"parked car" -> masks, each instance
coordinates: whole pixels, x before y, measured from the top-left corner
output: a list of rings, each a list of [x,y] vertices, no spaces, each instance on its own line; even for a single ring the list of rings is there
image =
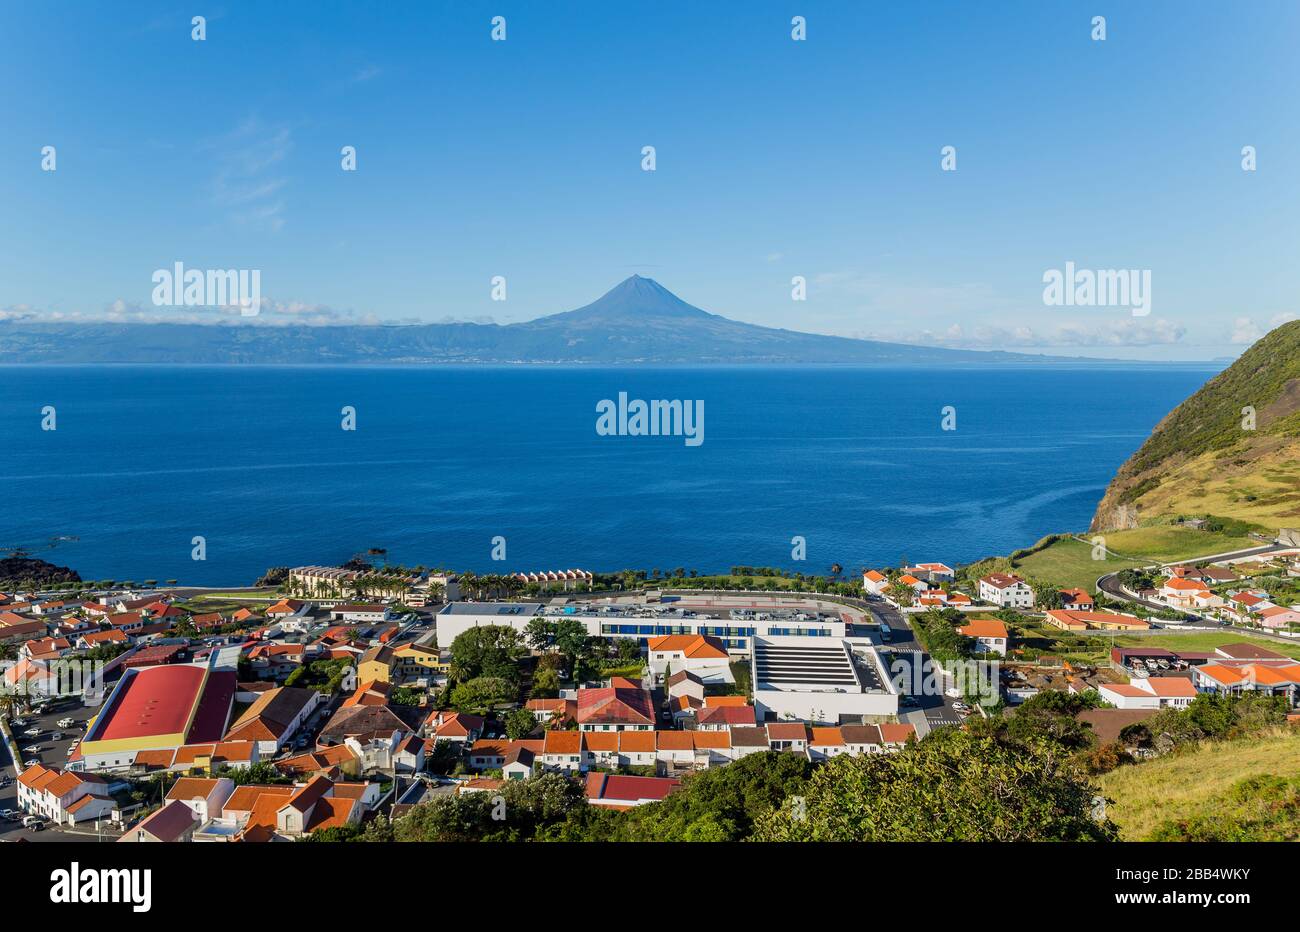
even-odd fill
[[[40,761],[35,759],[30,759],[23,762],[23,767],[28,768],[35,767],[40,765]]]
[[[7,821],[17,821],[21,814],[20,810],[9,809],[0,810],[0,819],[3,819]]]
[[[25,735],[29,737],[38,737],[41,733],[41,729],[35,727],[29,728],[22,732]]]
[[[29,746],[23,747],[19,750],[26,754],[35,754],[41,751],[41,747],[38,745],[33,745]]]
[[[59,741],[63,740],[64,736],[62,732],[57,731],[52,733],[50,737],[52,741]]]
[[[61,719],[56,723],[59,728],[71,728],[75,723],[74,719],[69,717]]]
[[[35,831],[39,831],[43,829],[44,825],[44,820],[37,816],[29,815],[23,818],[22,823],[23,827]]]

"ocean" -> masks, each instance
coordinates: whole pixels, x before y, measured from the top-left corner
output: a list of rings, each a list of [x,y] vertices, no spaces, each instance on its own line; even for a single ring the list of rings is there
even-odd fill
[[[813,572],[925,560],[964,562],[1028,545],[1048,532],[1085,529],[1110,477],[1161,417],[1218,371],[1208,367],[978,369],[724,368],[689,369],[492,367],[100,367],[0,367],[0,547],[24,546],[91,579],[175,579],[193,585],[249,585],[270,565],[335,564],[372,547],[387,548],[391,561],[482,572],[575,568],[719,571],[740,563]],[[598,402],[627,397],[704,402],[703,442],[691,446],[683,436],[603,436],[596,431]],[[791,559],[795,536],[806,540],[806,561]],[[205,539],[206,560],[192,560],[195,536]],[[342,430],[345,405],[355,410],[355,430]],[[52,405],[55,430],[42,430],[44,407]],[[492,560],[495,538],[504,538],[505,560]],[[952,407],[956,430],[944,430],[945,407]],[[57,535],[79,538],[40,550]]]

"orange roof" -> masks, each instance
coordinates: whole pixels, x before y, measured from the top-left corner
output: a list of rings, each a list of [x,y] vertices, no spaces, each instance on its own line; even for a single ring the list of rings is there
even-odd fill
[[[583,739],[587,750],[593,752],[617,752],[619,744],[617,732],[588,732],[583,734]]]
[[[166,799],[171,800],[206,799],[215,787],[218,781],[211,778],[182,777],[176,781],[166,795]]]
[[[692,750],[694,746],[691,732],[663,730],[654,731],[657,750]]]
[[[749,705],[747,696],[706,696],[704,700],[705,708],[732,707],[737,707]]]
[[[1108,683],[1101,686],[1106,690],[1114,693],[1117,695],[1132,698],[1150,698],[1152,694],[1135,686],[1127,684],[1112,684]]]
[[[1190,679],[1183,677],[1152,677],[1144,681],[1152,688],[1156,696],[1167,698],[1177,698],[1181,697],[1192,698],[1198,694]]]
[[[905,574],[899,577],[899,581],[904,584],[910,586],[914,585],[922,581],[910,574]]]
[[[909,739],[915,737],[916,732],[914,724],[884,723],[879,726],[882,738],[887,743],[904,743]]]
[[[658,652],[680,652],[689,658],[717,658],[726,659],[728,655],[721,642],[714,637],[698,635],[668,635],[648,640],[648,650]]]
[[[958,629],[959,633],[968,637],[977,638],[996,638],[1007,639],[1009,635],[1003,622],[996,619],[979,618],[970,620],[966,625]]]
[[[272,814],[280,808],[286,799],[293,795],[295,788],[289,785],[265,785],[250,784],[236,787],[222,808],[226,811],[251,812],[261,798],[266,797],[272,801],[273,805],[271,809]]]
[[[1177,590],[1195,590],[1197,591],[1208,590],[1208,586],[1200,580],[1194,580],[1179,578],[1170,578],[1164,585],[1165,588]]]
[[[624,731],[619,733],[619,748],[621,752],[630,753],[653,753],[656,749],[656,731]]]
[[[693,742],[695,750],[708,749],[726,749],[731,747],[730,734],[726,729],[716,731],[698,731],[688,732],[693,738]]]
[[[581,753],[582,747],[582,732],[575,730],[552,730],[546,732],[543,754],[576,755]]]
[[[875,570],[869,570],[864,573],[865,578],[873,582],[879,582],[887,579],[884,575]]]
[[[811,727],[812,737],[809,744],[816,746],[844,746],[845,742],[841,730],[837,727]]]

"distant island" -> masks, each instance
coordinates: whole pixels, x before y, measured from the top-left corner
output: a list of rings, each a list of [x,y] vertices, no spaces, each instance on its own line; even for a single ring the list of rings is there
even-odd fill
[[[516,324],[446,323],[398,325],[265,326],[240,324],[100,323],[60,323],[23,320],[0,323],[0,364],[267,364],[271,365],[366,364],[761,365],[820,364],[902,366],[1036,366],[1062,364],[1108,365],[1108,361],[993,351],[956,350],[820,335],[748,324],[713,314],[688,304],[654,280],[633,275],[587,306]]]

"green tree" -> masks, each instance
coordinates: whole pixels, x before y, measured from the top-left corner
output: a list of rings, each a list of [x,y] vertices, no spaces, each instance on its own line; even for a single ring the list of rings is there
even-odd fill
[[[519,633],[509,626],[486,625],[470,628],[455,638],[451,644],[452,662],[452,678],[461,682],[484,676],[505,679],[513,681],[519,677],[517,662],[526,652]]]
[[[530,694],[531,698],[557,698],[559,691],[560,683],[558,674],[555,669],[547,667],[537,669],[534,674]]]
[[[502,677],[480,676],[456,685],[451,692],[451,704],[460,711],[470,713],[478,712],[483,713],[490,711],[493,707],[513,701],[517,694],[517,686],[512,682]]]
[[[508,715],[505,720],[506,736],[512,740],[521,739],[532,733],[537,726],[537,719],[530,710],[521,707]]]
[[[803,795],[760,820],[753,837],[762,841],[955,841],[1115,840],[1119,835],[1113,823],[1093,818],[1095,791],[1066,750],[1042,740],[1027,748],[1001,743],[994,738],[944,728],[894,754],[833,758],[814,773]]]

